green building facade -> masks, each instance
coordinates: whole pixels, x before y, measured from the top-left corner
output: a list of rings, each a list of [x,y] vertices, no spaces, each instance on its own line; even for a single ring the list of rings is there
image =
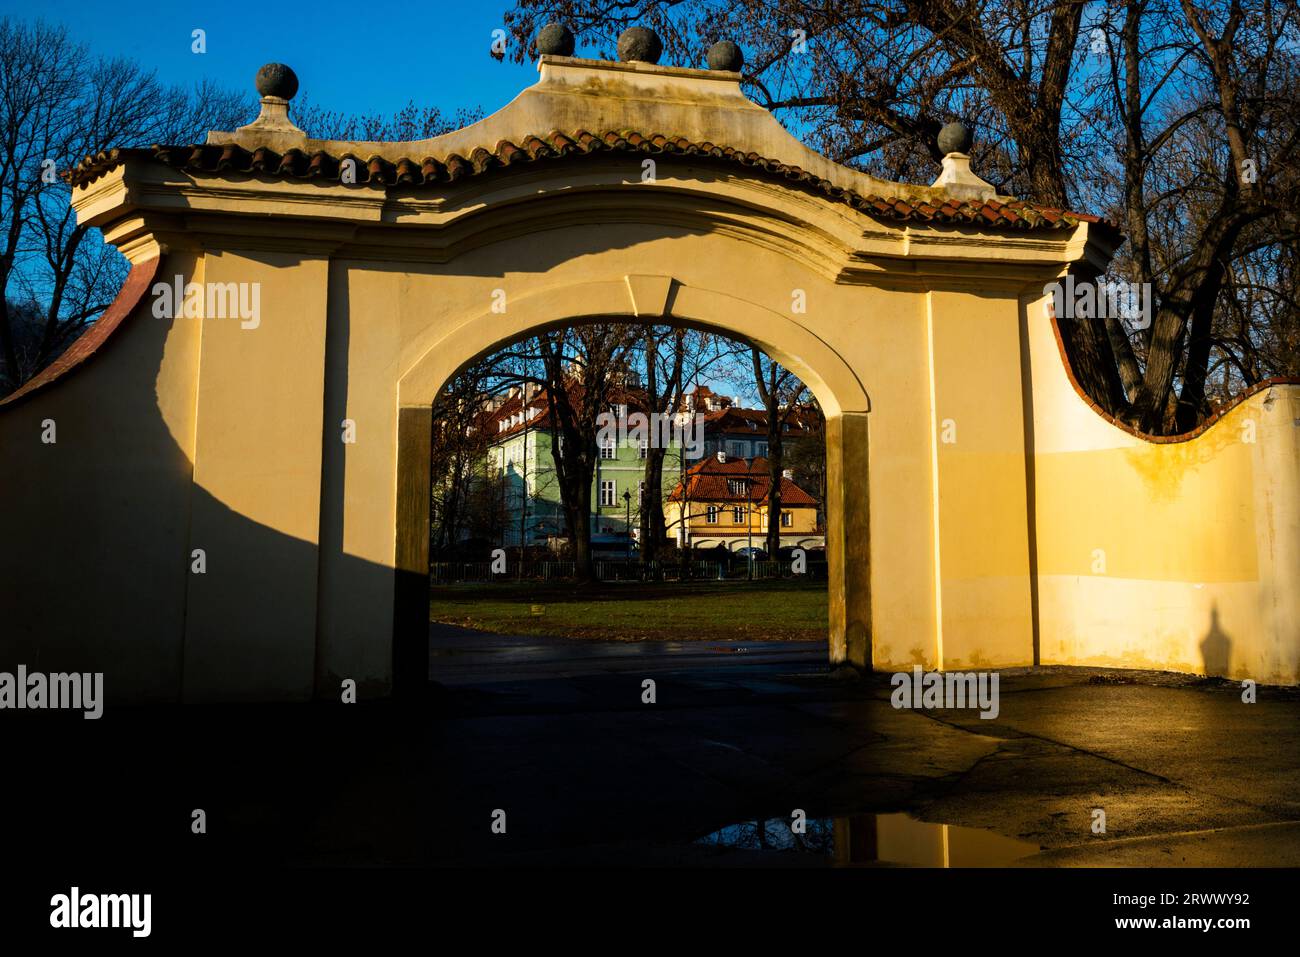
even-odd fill
[[[545,545],[565,532],[566,524],[552,450],[551,429],[525,420],[509,428],[488,448],[489,473],[502,477],[502,507],[505,517],[502,546],[508,547]],[[646,451],[642,443],[609,441],[601,448],[593,478],[590,519],[592,536],[623,536],[630,528],[635,536],[639,527]],[[682,446],[675,440],[665,452],[659,496],[663,502],[680,480],[684,466]]]

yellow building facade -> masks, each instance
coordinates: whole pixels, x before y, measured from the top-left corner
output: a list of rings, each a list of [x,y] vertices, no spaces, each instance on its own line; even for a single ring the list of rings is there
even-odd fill
[[[890,183],[835,164],[804,146],[742,94],[736,73],[542,56],[539,80],[501,111],[467,128],[419,143],[312,141],[290,123],[287,100],[267,94],[256,122],[198,144],[114,151],[88,160],[74,175],[78,222],[98,228],[132,263],[131,277],[110,310],[56,365],[1,404],[0,666],[104,672],[108,700],[297,700],[335,697],[346,679],[373,696],[426,680],[430,403],[463,364],[535,329],[592,320],[672,322],[716,330],[755,343],[809,385],[826,416],[830,662],[880,669],[1082,664],[1152,667],[1294,685],[1300,667],[1300,386],[1268,382],[1192,435],[1153,441],[1101,417],[1071,381],[1044,286],[1103,268],[1121,237],[1104,222],[1001,198],[954,152],[935,186]]]
[[[723,547],[730,551],[752,548],[765,550],[769,519],[768,493],[770,486],[767,461],[762,458],[747,460],[729,459],[725,453],[718,453],[691,467],[670,494],[664,505],[666,533],[680,547],[695,550]],[[825,538],[818,526],[818,502],[787,475],[782,480],[782,502],[778,521],[782,548],[825,548]]]

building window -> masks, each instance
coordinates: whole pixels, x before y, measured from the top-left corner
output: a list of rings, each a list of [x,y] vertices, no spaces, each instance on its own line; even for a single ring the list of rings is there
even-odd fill
[[[616,483],[612,480],[602,480],[600,484],[600,504],[602,507],[613,506],[616,504]]]
[[[616,458],[616,451],[615,442],[611,439],[606,439],[601,447],[600,454],[601,459],[611,460]]]
[[[706,511],[706,520],[707,524],[717,524],[718,520],[718,514],[719,510],[716,505],[708,505]]]
[[[768,444],[765,442],[755,442],[755,457],[766,457],[768,454]]]
[[[639,458],[643,460],[647,458],[649,445],[648,440],[641,442],[639,453]]]
[[[725,451],[729,457],[743,458],[747,456],[749,447],[749,443],[744,441],[734,441],[728,440],[725,444]]]
[[[743,480],[731,479],[728,482],[728,490],[730,495],[745,495],[745,483]]]
[[[782,527],[792,527],[792,513],[788,511],[782,511],[780,517],[780,523]]]
[[[740,524],[744,522],[745,518],[745,510],[743,506],[733,506],[733,522],[736,524]]]

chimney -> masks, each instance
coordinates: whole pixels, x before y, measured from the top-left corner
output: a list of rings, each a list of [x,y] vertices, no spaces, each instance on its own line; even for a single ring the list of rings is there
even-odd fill
[[[793,481],[794,477],[793,470],[789,469],[783,469],[782,476],[784,479]]]
[[[727,460],[726,453],[725,451],[719,451],[716,453],[717,461],[721,464],[725,464]]]

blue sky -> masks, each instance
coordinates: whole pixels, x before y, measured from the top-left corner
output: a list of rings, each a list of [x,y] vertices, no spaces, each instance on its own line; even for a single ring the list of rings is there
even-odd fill
[[[392,113],[410,101],[451,111],[458,107],[482,107],[486,113],[496,110],[537,77],[534,66],[494,61],[489,54],[493,30],[502,26],[502,14],[513,4],[491,0],[455,3],[439,0],[400,4],[321,1],[309,4],[176,2],[106,3],[101,0],[66,0],[55,6],[0,0],[0,16],[62,24],[97,54],[128,57],[155,71],[163,82],[189,86],[205,78],[253,95],[253,77],[260,65],[273,60],[289,64],[301,79],[299,95],[324,108],[349,113]],[[191,53],[192,30],[206,31],[207,53]]]

